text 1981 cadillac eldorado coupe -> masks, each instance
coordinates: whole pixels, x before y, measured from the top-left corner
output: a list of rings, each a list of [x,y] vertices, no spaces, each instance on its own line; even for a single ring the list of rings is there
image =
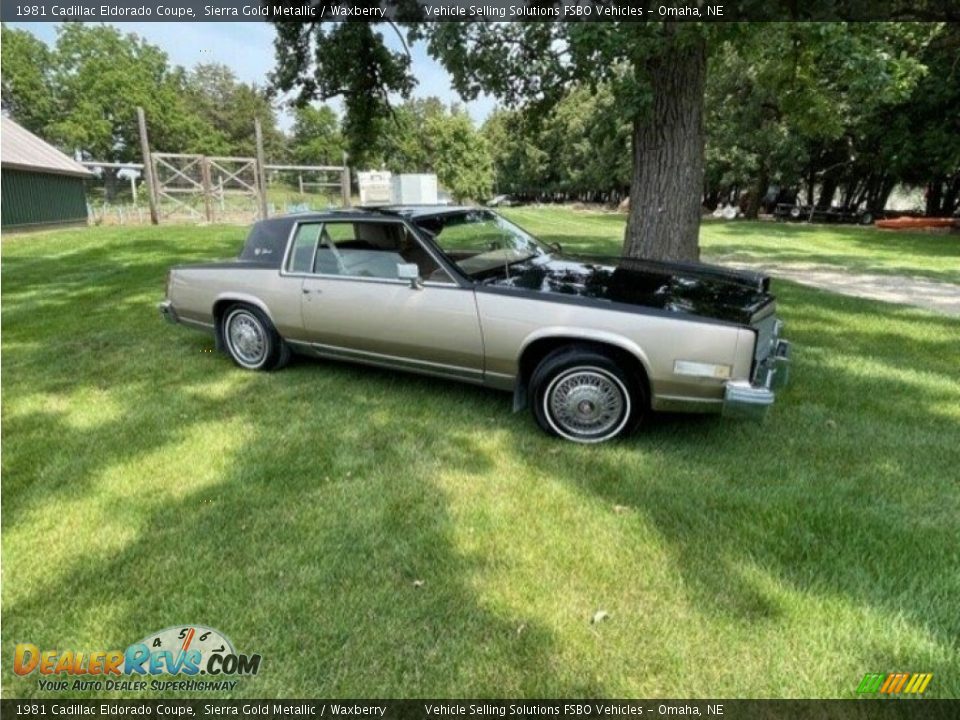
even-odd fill
[[[291,352],[430,374],[514,392],[514,410],[528,406],[545,431],[578,442],[601,442],[627,433],[652,409],[762,415],[774,400],[774,388],[785,380],[789,354],[766,277],[700,265],[566,256],[490,210],[466,207],[388,207],[285,216],[256,222],[237,260],[175,267],[169,272],[166,300],[158,306],[166,319],[214,333],[218,344],[242,369],[271,370],[284,366]]]

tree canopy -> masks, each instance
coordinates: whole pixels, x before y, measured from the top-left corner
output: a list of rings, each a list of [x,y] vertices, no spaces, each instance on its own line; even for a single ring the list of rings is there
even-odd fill
[[[479,132],[464,109],[458,106],[448,107],[435,97],[409,100],[394,108],[390,117],[383,119],[375,141],[365,154],[372,164],[396,173],[429,172],[437,173],[438,180],[458,201],[487,199],[493,187],[493,163],[488,139]]]
[[[67,23],[58,26],[56,43],[51,49],[27,31],[2,27],[3,107],[21,124],[70,152],[79,151],[90,159],[119,162],[140,160],[136,107],[143,107],[149,121],[151,145],[158,150],[174,152],[199,152],[252,155],[253,151],[253,117],[260,117],[268,145],[280,153],[284,141],[276,127],[276,114],[267,90],[238,82],[233,72],[221,65],[200,65],[190,72],[171,64],[165,52],[133,34],[124,34],[114,26]]]
[[[926,173],[877,134],[893,120],[895,128],[922,108],[932,119],[953,108],[957,69],[945,62],[955,50],[955,27],[932,23],[431,23],[405,23],[407,42],[424,42],[430,54],[448,70],[461,97],[469,101],[483,92],[493,94],[504,105],[488,119],[483,131],[493,155],[498,190],[609,197],[625,185],[630,188],[630,214],[624,245],[625,255],[687,259],[697,258],[697,233],[702,200],[710,203],[726,190],[752,188],[750,213],[771,183],[822,187],[820,202],[831,202],[839,188],[843,198],[882,206],[894,182],[930,183],[937,208],[955,207],[957,168],[951,121],[930,124],[898,145],[913,148],[912,159],[931,153],[937,160]],[[289,27],[278,23],[276,81],[282,90],[298,90],[301,99],[344,97],[344,131],[350,144],[363,154],[376,145],[377,136],[403,124],[389,104],[391,96],[409,97],[415,81],[407,54],[387,48],[383,32],[399,32],[397,26],[350,28],[318,22]],[[406,4],[394,2],[402,20]],[[937,65],[939,82],[929,70]],[[882,157],[873,149],[888,147]]]
[[[221,64],[198,64],[186,75],[186,97],[187,111],[198,115],[201,120],[213,127],[198,141],[204,145],[203,150],[209,154],[227,154],[251,157],[255,152],[254,118],[260,119],[265,150],[268,157],[278,157],[284,150],[284,139],[277,126],[276,112],[271,94],[266,88],[240,82],[230,68]]]
[[[353,168],[380,167],[397,172],[434,172],[457,199],[482,200],[495,190],[530,197],[615,202],[630,196],[630,216],[623,246],[626,255],[688,259],[697,257],[697,229],[702,207],[737,200],[750,216],[757,213],[769,188],[789,189],[822,206],[838,203],[880,210],[896,184],[924,187],[927,213],[952,215],[960,205],[960,28],[950,23],[498,23],[318,23],[277,23],[277,63],[270,88],[244,83],[225,65],[202,64],[188,70],[173,65],[162,49],[109,25],[62,24],[50,48],[25,30],[2,27],[2,99],[4,112],[66,151],[105,161],[139,161],[135,107],[145,107],[155,150],[251,156],[254,150],[253,117],[261,119],[268,158],[312,165],[340,164],[346,150]],[[489,92],[499,105],[479,130],[461,106],[412,96],[416,83],[407,46],[418,42],[450,72],[453,86],[465,101]],[[294,93],[293,126],[289,138],[278,129],[276,90]],[[343,116],[316,101],[341,97]]]

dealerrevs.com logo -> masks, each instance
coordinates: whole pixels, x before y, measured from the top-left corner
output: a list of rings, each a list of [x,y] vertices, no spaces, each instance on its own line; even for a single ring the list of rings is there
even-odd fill
[[[114,691],[173,690],[199,691],[208,690],[233,690],[238,683],[237,676],[256,676],[260,669],[261,654],[238,654],[229,639],[215,629],[198,625],[173,626],[152,634],[122,650],[88,651],[58,650],[42,650],[34,644],[20,643],[15,646],[13,670],[17,676],[38,676],[38,687],[45,691],[110,690]],[[172,676],[187,676],[188,679],[164,679]]]

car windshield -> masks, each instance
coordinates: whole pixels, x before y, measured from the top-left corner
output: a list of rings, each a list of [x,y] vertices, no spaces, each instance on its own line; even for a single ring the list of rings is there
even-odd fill
[[[475,209],[420,218],[415,221],[420,228],[428,232],[433,240],[459,269],[469,276],[477,276],[502,270],[509,275],[509,265],[538,256],[545,255],[549,252],[530,234],[493,212],[483,209]]]

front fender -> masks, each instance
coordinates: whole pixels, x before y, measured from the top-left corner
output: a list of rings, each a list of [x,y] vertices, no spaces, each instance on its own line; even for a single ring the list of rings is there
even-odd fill
[[[630,354],[640,363],[648,379],[652,378],[650,363],[646,353],[637,343],[622,335],[608,331],[572,326],[549,326],[533,331],[523,339],[517,357],[517,373],[514,387],[513,410],[516,412],[526,407],[528,378],[521,370],[522,365],[521,360],[529,348],[538,341],[551,339],[590,342],[613,346]]]

